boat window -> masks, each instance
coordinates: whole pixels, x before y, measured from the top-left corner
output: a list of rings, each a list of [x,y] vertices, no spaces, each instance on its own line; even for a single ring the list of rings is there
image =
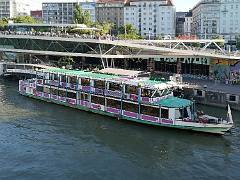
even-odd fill
[[[50,75],[50,80],[56,80],[57,82],[58,78],[58,74],[52,73]]]
[[[72,92],[67,92],[67,97],[69,98],[76,99],[76,93]]]
[[[89,94],[85,93],[80,93],[80,96],[81,100],[85,101],[89,101]]]
[[[94,88],[103,89],[105,89],[105,81],[97,80],[95,80],[94,83]]]
[[[170,118],[169,117],[169,109],[165,109],[161,108],[161,118],[166,119]]]
[[[109,84],[109,90],[114,91],[121,91],[120,84],[115,83],[111,82]]]
[[[154,92],[153,90],[149,89],[142,89],[141,96],[144,97],[149,97],[150,98]]]
[[[37,79],[43,79],[43,74],[41,72],[37,72]]]
[[[66,82],[66,76],[64,75],[60,75],[61,79],[61,82]]]
[[[51,94],[54,95],[58,95],[58,89],[53,89],[52,87],[51,92]]]
[[[59,96],[64,97],[66,96],[66,91],[60,90],[58,92]]]
[[[105,98],[104,97],[94,96],[92,94],[91,99],[91,103],[98,104],[105,105]]]
[[[76,84],[77,82],[77,78],[73,76],[69,76],[69,83],[72,84]]]
[[[111,99],[107,99],[107,107],[116,108],[117,109],[121,109],[121,102],[116,100]]]
[[[36,86],[36,91],[41,92],[43,92],[44,89],[43,86]]]
[[[90,79],[86,79],[82,78],[81,81],[81,85],[84,86],[90,86]]]
[[[125,88],[125,92],[129,94],[138,94],[138,88],[135,86],[126,85]]]
[[[141,105],[141,114],[152,116],[157,117],[159,117],[159,108],[155,107]]]
[[[46,87],[44,87],[44,93],[50,93],[50,88]]]
[[[136,104],[131,103],[127,102],[123,102],[123,110],[133,112],[138,113],[138,105]]]
[[[44,73],[44,78],[45,80],[49,80],[49,73],[44,72],[46,73]]]

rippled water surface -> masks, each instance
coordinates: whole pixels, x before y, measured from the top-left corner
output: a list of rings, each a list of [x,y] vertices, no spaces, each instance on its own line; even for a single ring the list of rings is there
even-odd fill
[[[18,95],[17,90],[17,82],[0,80],[0,179],[21,179],[25,180],[46,179],[83,179],[98,180],[102,179],[117,180],[139,180],[146,179],[150,180],[169,179],[185,180],[186,179],[231,179],[235,180],[240,179],[240,112],[233,112],[236,126],[232,133],[222,137],[170,129],[151,127],[123,121],[123,122],[110,118],[81,111],[28,98]],[[216,108],[204,107],[200,107],[212,115],[225,116],[225,110]]]

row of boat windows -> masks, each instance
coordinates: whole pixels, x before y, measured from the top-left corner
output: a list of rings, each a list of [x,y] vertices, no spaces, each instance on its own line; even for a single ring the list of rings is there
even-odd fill
[[[166,91],[156,92],[155,90],[149,89],[141,89],[141,96],[144,97],[158,97],[163,96],[168,94],[169,92],[165,90]],[[138,95],[138,87],[136,86],[129,85],[125,85],[125,93],[129,94],[133,94]],[[112,82],[109,82],[108,85],[108,90],[115,91],[121,91],[122,88],[120,84]],[[106,87],[105,81],[97,80],[94,81],[94,86],[92,87],[99,89],[103,89],[103,91]],[[90,84],[91,84],[89,79],[81,79],[81,85],[84,86],[90,86]],[[69,82],[72,84],[74,84],[75,83]]]
[[[140,113],[143,114],[155,117],[159,117],[167,119],[169,118],[169,109],[163,108],[162,107],[160,111],[159,108],[160,107],[154,107],[142,105],[140,105],[140,108],[138,104],[127,102],[122,101],[122,104],[120,100],[112,99],[110,99],[106,98],[106,106],[112,108],[119,109],[122,107],[123,110],[132,112],[137,113],[139,113],[139,109],[140,111]],[[75,92],[71,92],[52,88],[51,89],[47,87],[37,86],[36,90],[39,92],[42,92],[58,96],[70,98],[75,99],[77,99],[77,96]],[[83,100],[89,102],[91,98],[91,103],[102,105],[104,105],[105,107],[105,97],[100,96],[96,96],[85,93],[78,92],[78,96],[80,100]],[[161,111],[161,115],[160,117],[160,113]]]

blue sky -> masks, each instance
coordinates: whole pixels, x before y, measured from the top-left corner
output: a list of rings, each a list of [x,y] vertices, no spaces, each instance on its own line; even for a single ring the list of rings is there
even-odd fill
[[[199,0],[173,0],[174,3],[176,7],[177,11],[187,11],[193,7]],[[31,9],[35,10],[37,9],[41,9],[41,4],[42,2],[46,2],[51,1],[51,2],[56,1],[58,2],[63,1],[68,1],[66,0],[34,0],[34,3],[31,4]]]

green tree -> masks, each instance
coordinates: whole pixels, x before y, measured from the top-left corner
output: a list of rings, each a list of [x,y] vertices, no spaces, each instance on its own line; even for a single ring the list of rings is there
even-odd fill
[[[215,35],[211,38],[216,40],[218,39],[219,40],[224,40],[222,36],[218,35]],[[221,47],[225,46],[224,45],[224,42],[218,42],[217,44]]]
[[[73,58],[71,57],[64,56],[66,57],[61,57],[58,62],[58,66],[61,67],[66,66],[64,67],[71,66],[75,63],[75,62]]]
[[[98,29],[100,30],[95,33],[98,35],[104,35],[109,34],[113,26],[113,24],[108,22],[105,22],[101,23],[97,22],[94,24],[97,29]]]
[[[76,5],[74,12],[74,23],[77,24],[84,24],[88,26],[91,26],[92,24],[90,12],[87,10],[84,11],[80,5]]]
[[[119,38],[124,39],[139,39],[141,38],[138,33],[135,27],[131,24],[127,24],[123,26],[122,25],[119,29],[120,33],[118,36]]]
[[[14,23],[23,23],[34,24],[38,23],[38,21],[32,17],[30,16],[16,16],[18,17],[14,17],[13,20]]]
[[[0,29],[2,30],[6,28],[4,27],[6,27],[8,23],[8,19],[4,18],[2,19],[0,19]]]

